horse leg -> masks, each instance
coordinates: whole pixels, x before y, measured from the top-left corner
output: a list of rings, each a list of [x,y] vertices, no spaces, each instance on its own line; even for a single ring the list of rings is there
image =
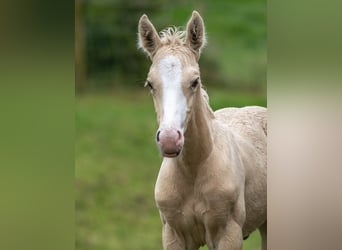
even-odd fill
[[[233,250],[242,250],[242,247],[243,239],[241,226],[235,221],[232,219],[227,223],[224,234],[223,235],[216,246],[213,246],[210,250],[214,249],[217,250],[228,250],[226,249]]]
[[[172,228],[166,223],[164,224],[163,225],[162,235],[163,249],[166,250],[184,250],[186,249],[185,242],[183,242]]]
[[[260,236],[261,234],[262,244],[262,250],[267,250],[267,221],[265,221],[259,228]]]

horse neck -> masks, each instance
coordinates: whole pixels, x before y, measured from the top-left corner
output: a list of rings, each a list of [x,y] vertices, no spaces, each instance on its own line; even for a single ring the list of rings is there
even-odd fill
[[[188,167],[195,167],[209,156],[211,152],[213,147],[212,136],[212,120],[214,119],[214,115],[207,101],[200,90],[195,93],[193,104],[193,108],[190,119],[187,126],[184,136],[184,144],[182,152],[180,156],[180,160]]]

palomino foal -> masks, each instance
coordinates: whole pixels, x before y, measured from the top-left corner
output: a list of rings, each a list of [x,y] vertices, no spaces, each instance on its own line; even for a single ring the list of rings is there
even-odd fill
[[[142,16],[139,22],[139,45],[153,61],[145,84],[151,89],[159,125],[156,138],[161,153],[164,157],[155,187],[155,197],[163,225],[163,248],[169,250],[192,250],[206,244],[210,250],[241,250],[243,239],[256,229],[260,230],[262,238],[262,249],[266,249],[266,237],[267,231],[266,210],[266,109],[261,107],[227,108],[213,112],[208,103],[208,96],[202,87],[198,62],[202,48],[205,44],[205,33],[203,21],[200,15],[195,10],[184,31],[170,28],[161,32],[160,37],[146,15]]]

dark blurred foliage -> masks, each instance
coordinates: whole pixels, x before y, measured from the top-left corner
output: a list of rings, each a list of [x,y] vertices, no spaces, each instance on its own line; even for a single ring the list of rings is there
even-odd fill
[[[84,30],[85,47],[84,51],[86,64],[85,66],[86,82],[78,85],[83,89],[89,87],[94,87],[99,88],[116,86],[131,85],[138,81],[143,81],[147,68],[146,60],[137,49],[137,23],[144,10],[142,9],[147,9],[150,14],[159,10],[163,0],[151,1],[147,0],[131,1],[123,0],[101,1],[83,1],[81,11]]]
[[[86,6],[85,10],[86,24],[87,30],[86,34],[87,48],[87,71],[90,76],[96,76],[105,72],[109,72],[115,77],[112,82],[106,84],[127,84],[135,80],[133,76],[142,76],[146,71],[145,60],[140,54],[136,47],[136,39],[137,21],[142,13],[142,8],[148,8],[151,14],[158,9],[160,1],[138,1],[116,0],[105,4],[101,3],[93,3]]]
[[[210,1],[150,0],[131,1],[125,0],[76,0],[76,60],[77,64],[76,85],[77,90],[105,89],[119,87],[137,87],[142,85],[147,73],[150,61],[142,52],[137,49],[137,25],[140,17],[144,12],[148,15],[158,31],[172,25],[184,27],[193,9],[199,10],[204,18],[208,32],[209,48],[205,50],[200,62],[203,80],[213,85],[235,87],[246,87],[250,89],[264,89],[266,77],[266,55],[265,51],[266,37],[266,5],[264,0],[224,1],[220,0]]]

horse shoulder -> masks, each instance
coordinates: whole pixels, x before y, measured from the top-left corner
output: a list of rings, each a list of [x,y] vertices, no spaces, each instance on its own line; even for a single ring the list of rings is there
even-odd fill
[[[198,186],[201,186],[201,193],[202,193],[206,211],[203,218],[207,229],[208,229],[211,235],[215,235],[215,233],[226,228],[227,224],[231,219],[237,222],[242,226],[245,219],[245,208],[243,200],[244,194],[244,173],[240,163],[236,163],[234,159],[227,156],[227,152],[220,152],[219,150],[215,150],[208,161],[208,165],[204,168],[207,172],[201,173],[202,179],[200,177]]]
[[[216,203],[215,206],[232,206],[237,200],[241,192],[244,181],[244,172],[241,160],[236,154],[238,149],[237,145],[227,143],[233,135],[226,131],[219,131],[221,132],[216,132],[214,141],[215,147],[210,156],[207,160],[206,165],[203,169],[205,172],[201,174],[203,180],[203,192],[213,204]]]
[[[167,158],[164,158],[158,175],[155,187],[155,198],[158,206],[164,207],[177,207],[181,201],[180,196],[180,192],[183,188],[184,184],[178,175],[177,171],[175,171],[176,168],[171,160]]]

